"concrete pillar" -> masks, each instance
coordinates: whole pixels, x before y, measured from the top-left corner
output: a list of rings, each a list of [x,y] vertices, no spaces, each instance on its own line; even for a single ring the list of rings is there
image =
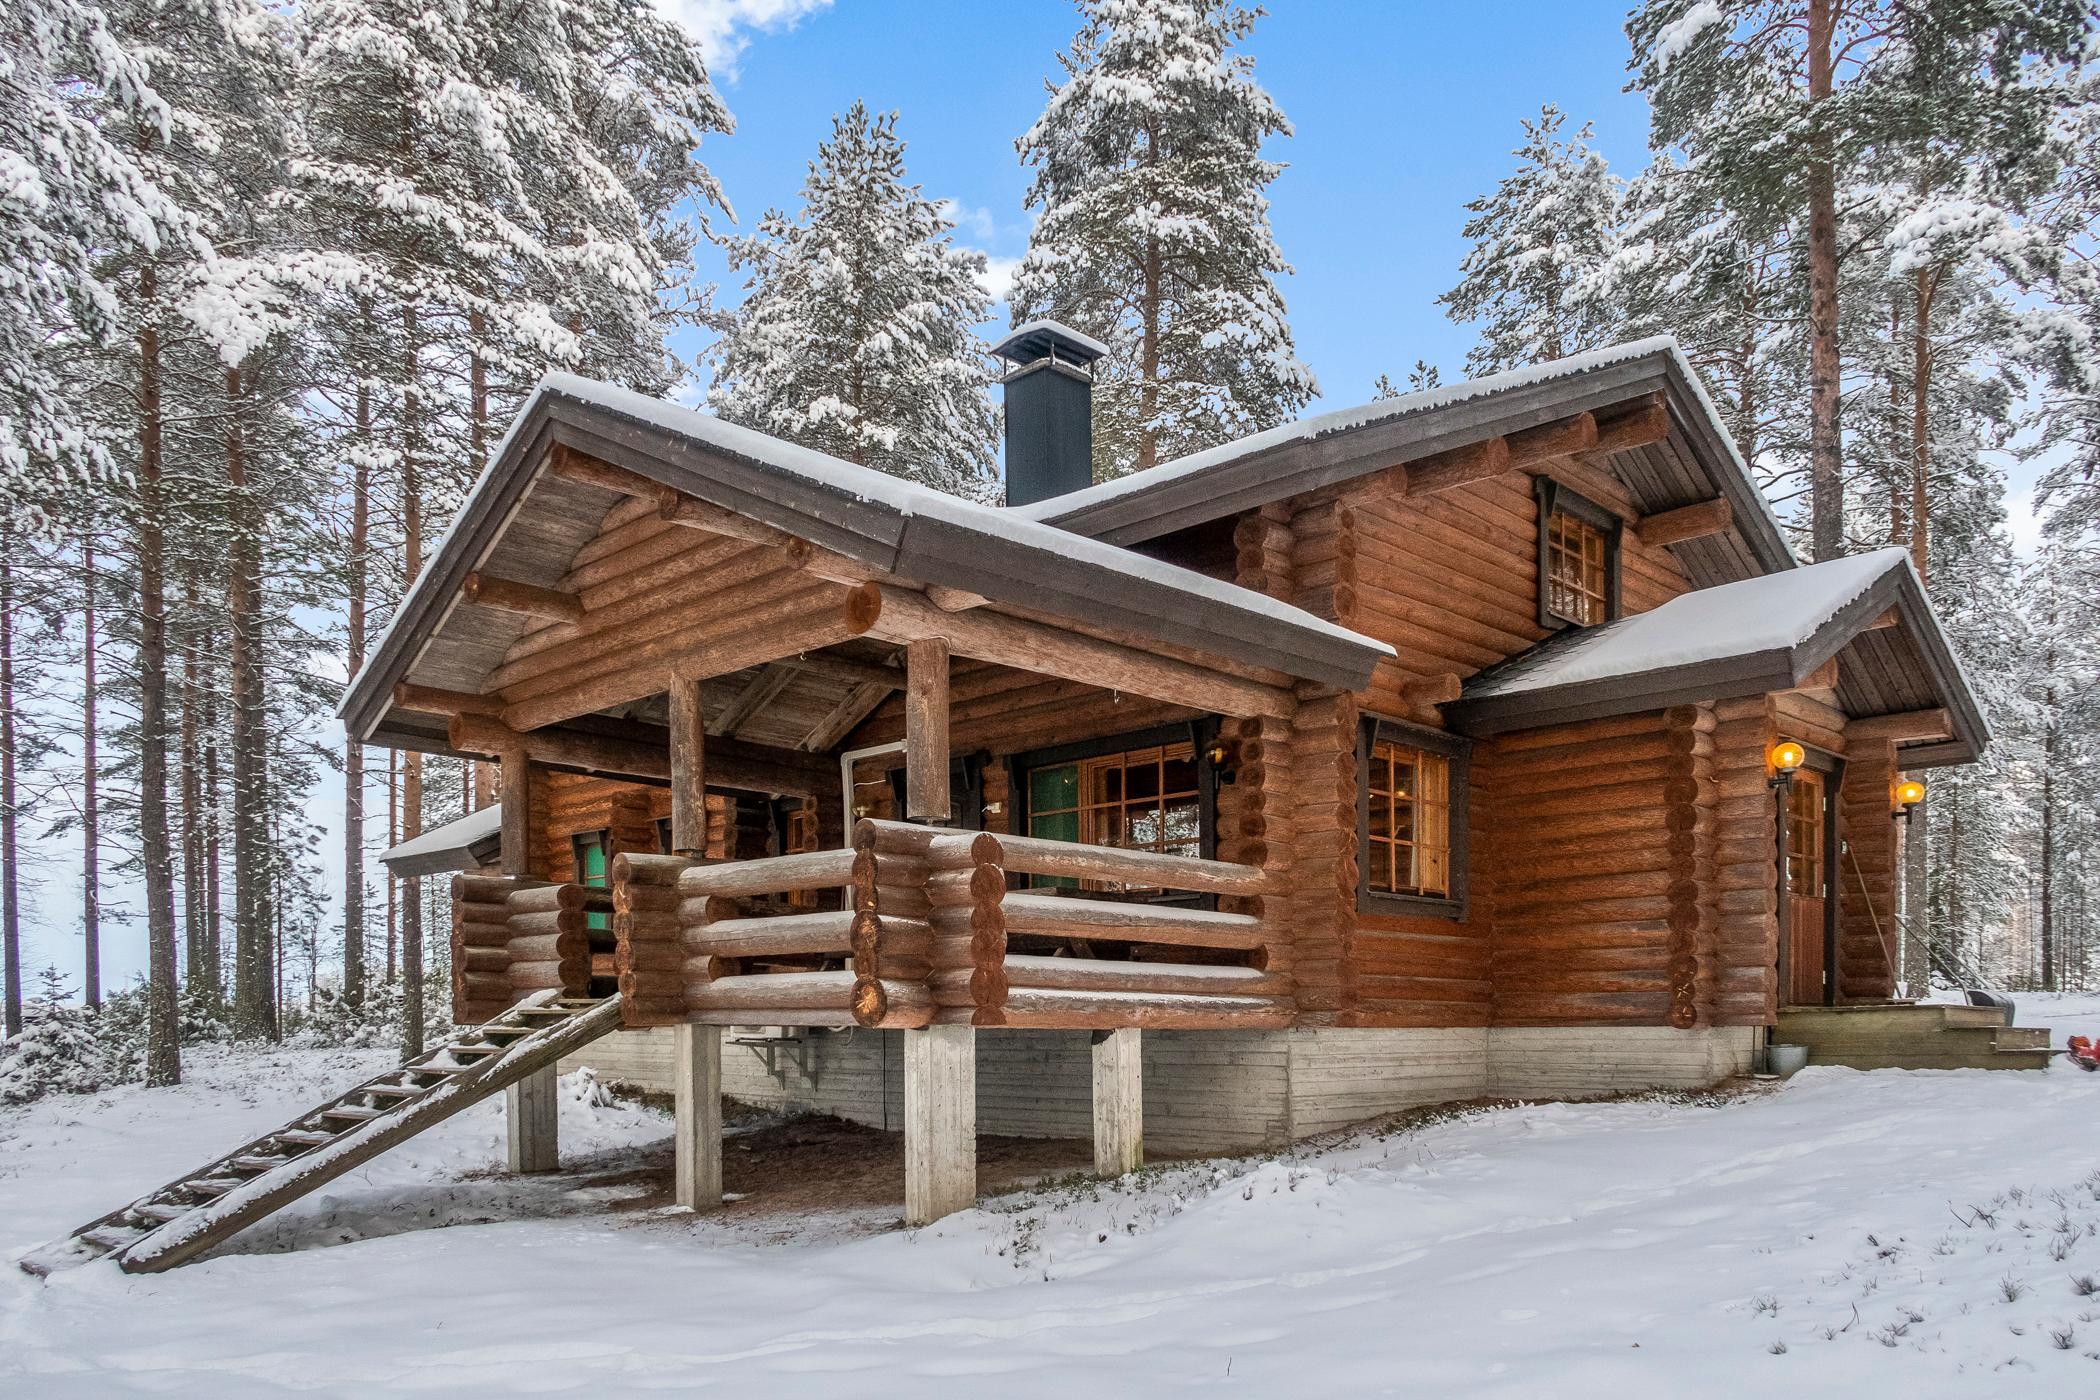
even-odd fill
[[[551,1064],[506,1088],[506,1112],[508,1169],[514,1173],[552,1172],[560,1168],[559,1156],[557,1067]]]
[[[681,1023],[675,1026],[674,1081],[676,1203],[700,1212],[720,1208],[723,1195],[721,1093],[722,1027]]]
[[[1144,1162],[1143,1135],[1142,1031],[1133,1028],[1093,1032],[1092,1057],[1093,1125],[1095,1173],[1104,1177],[1117,1177],[1138,1168]]]
[[[974,1206],[977,1198],[976,1155],[975,1028],[961,1025],[939,1025],[905,1031],[905,1084],[906,1224],[917,1226]]]

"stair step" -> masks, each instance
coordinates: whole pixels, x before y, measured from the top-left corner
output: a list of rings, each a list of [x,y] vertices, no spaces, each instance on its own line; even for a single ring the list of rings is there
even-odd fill
[[[195,1207],[191,1205],[182,1205],[159,1202],[149,1202],[132,1208],[132,1214],[146,1217],[159,1223],[165,1223],[182,1217],[190,1213]]]
[[[107,1225],[84,1231],[76,1238],[93,1248],[105,1252],[113,1252],[127,1247],[149,1233],[141,1228],[122,1225]]]
[[[290,1160],[289,1156],[269,1154],[249,1154],[231,1158],[227,1165],[236,1170],[256,1174],[273,1170]]]
[[[316,1129],[296,1128],[282,1131],[274,1135],[275,1141],[309,1147],[322,1145],[334,1141],[337,1134]]]
[[[215,1176],[194,1179],[183,1183],[182,1189],[204,1199],[215,1199],[238,1186],[244,1184],[242,1178],[228,1176]]]
[[[362,1091],[372,1096],[400,1100],[418,1097],[426,1091],[423,1087],[415,1086],[386,1085],[372,1087]]]
[[[2045,1027],[2021,1027],[2015,1026],[2002,1028],[1997,1034],[1997,1046],[2002,1050],[2048,1049],[2049,1045],[2049,1030]]]
[[[382,1110],[343,1103],[325,1110],[321,1114],[322,1118],[342,1119],[354,1122],[361,1122],[381,1116]]]

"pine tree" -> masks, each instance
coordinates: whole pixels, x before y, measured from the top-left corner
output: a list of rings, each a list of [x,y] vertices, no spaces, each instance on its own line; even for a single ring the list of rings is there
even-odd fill
[[[1317,395],[1315,378],[1296,355],[1277,279],[1291,271],[1271,232],[1266,191],[1283,168],[1260,155],[1265,139],[1292,131],[1282,111],[1255,79],[1252,58],[1240,49],[1258,14],[1219,0],[1082,0],[1083,26],[1059,61],[1064,73],[1041,117],[1017,143],[1023,162],[1034,169],[1026,205],[1040,212],[1010,297],[1017,323],[1049,315],[1108,343],[1111,352],[1097,367],[1093,395],[1095,476],[1112,477],[1286,421]]]
[[[1560,139],[1566,115],[1549,103],[1536,121],[1525,120],[1518,167],[1492,193],[1470,202],[1463,235],[1472,244],[1461,265],[1461,282],[1438,300],[1455,322],[1479,322],[1479,341],[1468,356],[1469,373],[1478,376],[1556,359],[1611,342],[1618,328],[1618,314],[1604,296],[1604,273],[1614,250],[1623,192],[1599,155],[1588,147],[1592,131],[1586,124],[1569,140]]]
[[[2071,62],[2083,41],[2084,6],[2076,0],[1911,5],[1897,0],[1646,0],[1628,21],[1636,88],[1651,97],[1656,147],[1679,150],[1696,205],[1730,210],[1750,247],[1797,239],[1805,275],[1811,544],[1817,560],[1844,552],[1844,438],[1840,414],[1845,319],[1840,290],[1848,241],[1841,230],[1861,212],[1846,196],[1873,196],[1872,180],[1924,130],[1957,160],[2015,166],[2043,148],[2051,102],[2016,77],[2029,59],[2052,65]]]
[[[92,1011],[68,1004],[69,990],[55,966],[40,971],[38,996],[29,1002],[23,1027],[10,1037],[7,1056],[0,1063],[0,1104],[23,1105],[54,1094],[98,1092],[112,1082]]]
[[[735,264],[749,270],[748,293],[720,350],[710,402],[724,419],[957,495],[988,498],[997,440],[996,417],[989,394],[989,350],[971,329],[990,313],[990,300],[980,285],[984,256],[954,246],[951,221],[907,177],[895,113],[873,116],[857,101],[834,126],[808,170],[799,215],[768,211],[756,236],[734,245]]]

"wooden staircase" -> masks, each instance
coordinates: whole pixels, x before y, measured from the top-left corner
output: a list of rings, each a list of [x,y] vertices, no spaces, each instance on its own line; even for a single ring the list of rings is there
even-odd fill
[[[1997,1007],[1888,1002],[1830,1007],[1788,1007],[1780,1009],[1775,1034],[1776,1043],[1807,1045],[1811,1064],[1867,1069],[2045,1069],[2052,1055],[2046,1028],[2008,1025],[2008,1012]]]
[[[186,1262],[250,1225],[392,1147],[558,1060],[620,1026],[619,998],[567,998],[551,991],[538,993],[478,1027],[464,1028],[445,1044],[310,1110],[292,1122],[43,1247],[21,1260],[22,1269],[39,1276],[113,1254],[127,1273],[159,1272]]]

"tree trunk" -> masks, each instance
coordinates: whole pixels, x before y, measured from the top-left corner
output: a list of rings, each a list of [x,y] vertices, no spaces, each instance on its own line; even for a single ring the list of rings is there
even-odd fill
[[[2054,675],[2057,655],[2054,637],[2057,610],[2052,606],[2050,616],[2052,637],[2044,652],[2043,734],[2040,803],[2040,866],[2039,873],[2041,990],[2051,992],[2058,990],[2056,933],[2054,911],[2055,838],[2054,821],[2054,792],[2059,750],[2058,698]]]
[[[163,486],[160,343],[155,322],[157,291],[155,272],[150,266],[142,274],[140,291],[146,324],[140,335],[140,457],[136,534],[139,616],[140,843],[147,918],[148,968],[145,1081],[152,1086],[176,1085],[181,1079],[172,855],[167,804],[167,690],[166,554]]]
[[[232,807],[235,917],[234,1030],[243,1037],[268,1037],[275,1031],[275,980],[267,918],[268,812],[264,778],[264,727],[261,646],[260,512],[255,510],[246,454],[244,386],[239,368],[224,372],[228,419],[224,443],[230,531],[227,593],[231,719]]]
[[[419,334],[416,310],[411,306],[403,310],[404,340],[407,355],[403,409],[402,478],[404,546],[403,575],[404,594],[413,586],[422,566],[421,507],[417,457],[421,444],[417,384]],[[423,1052],[423,1024],[422,881],[418,878],[407,881],[402,890],[401,927],[401,962],[403,985],[402,1052],[411,1057]],[[421,832],[423,775],[422,754],[410,751],[402,759],[403,787],[401,802],[402,840],[411,840]]]
[[[98,702],[98,631],[96,607],[96,554],[92,520],[83,538],[82,559],[83,630],[82,737],[83,767],[82,815],[83,872],[82,877],[84,957],[83,999],[91,1009],[102,1005],[100,922]]]
[[[193,563],[185,569],[184,614],[190,623],[185,640],[179,696],[182,711],[179,729],[178,760],[179,826],[182,855],[183,927],[188,982],[192,992],[206,991],[215,1004],[219,998],[215,963],[207,950],[207,912],[204,792],[200,762],[201,655],[205,649],[195,621],[200,615],[195,567]]]
[[[0,523],[0,961],[4,961],[4,1032],[10,1038],[20,1033],[23,1025],[23,985],[20,941],[16,801],[16,767],[17,737],[14,668],[14,589],[12,532]]]
[[[1914,290],[1913,360],[1910,473],[1911,558],[1921,580],[1929,580],[1929,481],[1931,457],[1930,400],[1933,366],[1930,321],[1937,285],[1936,276],[1927,268],[1915,273]]]
[[[217,695],[206,685],[203,694],[202,723],[205,735],[202,747],[203,770],[202,781],[204,862],[203,897],[204,907],[203,944],[210,991],[214,1004],[222,1001],[225,993],[222,928],[222,808],[219,753]]]
[[[1833,65],[1834,0],[1808,0],[1808,93],[1812,126],[1807,158],[1811,434],[1810,438],[1812,554],[1816,562],[1838,557],[1844,552],[1844,515],[1840,416],[1839,269],[1835,160],[1831,136],[1820,127],[1821,111],[1832,95]]]
[[[365,798],[364,745],[357,735],[346,735],[344,766],[344,851],[345,869],[344,902],[343,997],[350,1008],[362,1007],[365,988],[365,953],[364,806]],[[367,570],[370,500],[369,444],[371,435],[371,405],[369,389],[359,388],[356,401],[356,438],[358,445],[352,479],[352,513],[349,546],[349,594],[347,676],[353,680],[362,667],[366,644]]]

